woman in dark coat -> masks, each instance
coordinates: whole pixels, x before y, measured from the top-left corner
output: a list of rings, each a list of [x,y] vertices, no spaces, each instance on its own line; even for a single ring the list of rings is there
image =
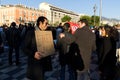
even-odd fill
[[[107,25],[108,26],[105,26],[100,29],[101,35],[101,37],[99,41],[100,44],[98,45],[99,47],[98,53],[99,55],[99,69],[101,77],[100,80],[114,80],[116,72],[115,68],[116,70],[116,36],[115,38],[116,35],[114,33],[113,28]]]
[[[37,48],[35,36],[35,31],[36,30],[32,29],[28,31],[25,38],[23,51],[24,51],[25,54],[28,55],[28,59],[27,74],[27,78],[29,78],[31,80],[44,80],[44,75],[45,71],[53,69],[52,68],[51,62],[51,58],[52,57],[48,56],[44,58],[41,58],[41,54],[42,52],[37,50]],[[42,30],[42,31],[46,30],[48,22],[47,18],[42,16],[40,16],[37,21],[37,30]]]

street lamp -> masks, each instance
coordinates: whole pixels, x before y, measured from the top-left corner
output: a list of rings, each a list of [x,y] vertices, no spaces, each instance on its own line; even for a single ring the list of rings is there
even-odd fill
[[[0,5],[1,7],[2,0],[0,0]]]
[[[99,26],[101,26],[101,25],[102,19],[101,21],[102,13],[102,0],[100,0],[100,19]]]
[[[95,21],[96,23],[95,19],[96,11],[97,6],[96,8],[96,3],[93,8],[94,10],[94,27],[95,25]]]

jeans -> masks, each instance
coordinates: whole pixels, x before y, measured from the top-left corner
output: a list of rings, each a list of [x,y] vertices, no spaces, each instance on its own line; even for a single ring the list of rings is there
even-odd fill
[[[60,76],[60,80],[66,80],[66,75],[65,77],[66,73],[65,75],[66,72],[67,67],[68,68],[69,78],[67,79],[72,80],[77,80],[77,73],[72,67],[68,65],[69,66],[63,65],[65,66],[61,66]]]

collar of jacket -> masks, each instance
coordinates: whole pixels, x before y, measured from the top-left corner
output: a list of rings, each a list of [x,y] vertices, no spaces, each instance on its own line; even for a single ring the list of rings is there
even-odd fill
[[[35,30],[40,30],[41,32],[41,29],[37,26],[35,26]]]
[[[89,27],[87,26],[83,26],[83,27],[79,29],[89,29]]]

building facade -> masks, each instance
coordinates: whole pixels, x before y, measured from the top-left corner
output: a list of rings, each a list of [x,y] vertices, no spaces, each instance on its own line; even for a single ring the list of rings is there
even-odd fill
[[[79,20],[79,15],[78,14],[71,11],[70,11],[63,9],[57,7],[47,3],[43,2],[44,3],[40,3],[39,8],[41,10],[43,10],[47,12],[47,14],[46,15],[50,22],[51,23],[53,24],[57,22],[61,22],[61,18],[65,16],[66,15],[70,16],[72,18],[71,21],[76,22]]]
[[[5,24],[10,25],[10,23],[14,21],[18,24],[22,23],[35,22],[38,17],[41,16],[46,16],[46,12],[41,10],[36,9],[27,7],[23,5],[3,5],[1,6],[0,7],[0,25],[1,25]]]
[[[18,24],[22,23],[35,22],[38,17],[40,16],[44,16],[48,18],[50,24],[59,23],[61,22],[61,18],[65,16],[66,15],[67,15],[71,17],[71,21],[73,22],[77,22],[80,18],[82,16],[87,14],[78,14],[71,11],[60,8],[44,2],[42,4],[41,2],[38,9],[28,7],[24,5],[1,5],[0,8],[0,26],[4,24],[10,25],[11,23],[11,22],[15,21]],[[120,23],[120,21],[110,20],[104,20],[103,18],[102,23],[103,24],[108,24],[112,25]]]

